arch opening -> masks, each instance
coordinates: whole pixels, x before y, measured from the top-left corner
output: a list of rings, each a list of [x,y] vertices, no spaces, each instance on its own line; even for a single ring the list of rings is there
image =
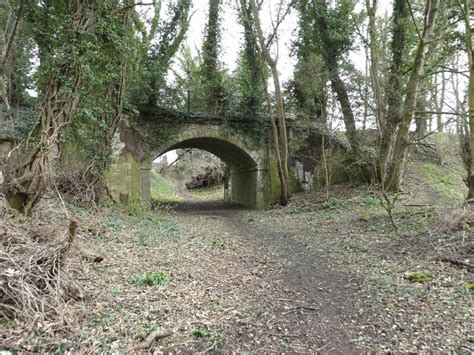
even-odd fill
[[[232,168],[236,170],[242,170],[256,168],[258,163],[246,152],[241,148],[234,144],[221,139],[206,137],[202,137],[200,138],[191,138],[172,145],[160,152],[157,156],[160,156],[172,150],[191,148],[207,151],[215,155]]]
[[[252,208],[259,208],[258,185],[257,187],[259,172],[258,165],[255,159],[250,156],[245,150],[233,143],[220,139],[209,137],[194,138],[186,139],[161,149],[154,153],[152,156],[153,161],[169,152],[180,149],[196,149],[208,152],[219,158],[228,168],[227,186],[228,192],[228,198],[231,202]]]

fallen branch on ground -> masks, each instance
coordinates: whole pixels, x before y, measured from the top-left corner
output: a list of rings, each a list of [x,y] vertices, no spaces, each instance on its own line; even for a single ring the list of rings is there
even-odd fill
[[[471,271],[473,271],[474,269],[474,264],[468,262],[453,258],[444,256],[439,256],[438,259],[443,262],[447,262],[452,264],[458,267],[465,268],[466,268]]]
[[[145,340],[136,345],[131,348],[130,347],[130,351],[136,351],[149,349],[154,341],[157,339],[166,337],[172,335],[171,331],[161,328],[159,328],[148,335],[145,339]]]

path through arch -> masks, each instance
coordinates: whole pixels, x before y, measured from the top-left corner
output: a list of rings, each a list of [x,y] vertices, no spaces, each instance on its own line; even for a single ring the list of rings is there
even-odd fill
[[[230,201],[250,208],[261,209],[269,206],[278,198],[279,190],[279,183],[275,164],[271,157],[266,135],[259,137],[242,130],[231,128],[228,124],[213,119],[209,122],[192,120],[172,122],[164,119],[160,120],[141,120],[139,126],[125,125],[121,126],[116,136],[116,160],[109,173],[108,184],[112,195],[117,198],[123,195],[127,195],[129,200],[140,200],[148,204],[150,203],[150,171],[154,160],[159,156],[169,151],[177,149],[193,148],[208,151],[223,160],[230,168]]]

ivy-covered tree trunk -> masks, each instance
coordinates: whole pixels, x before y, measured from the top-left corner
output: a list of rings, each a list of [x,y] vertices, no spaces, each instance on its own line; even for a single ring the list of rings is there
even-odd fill
[[[77,64],[61,62],[53,73],[49,81],[42,106],[39,121],[39,129],[40,135],[38,144],[26,158],[26,162],[22,162],[20,155],[14,154],[5,177],[5,194],[13,208],[28,214],[34,206],[41,198],[50,182],[53,171],[53,162],[59,157],[61,137],[70,121],[72,115],[77,107],[78,99],[75,95],[82,84],[80,71]],[[78,8],[80,12],[82,17],[82,9]],[[75,30],[82,28],[78,25]]]
[[[352,108],[347,88],[340,74],[340,70],[338,62],[337,49],[335,42],[331,38],[331,34],[327,20],[328,16],[327,4],[325,0],[316,0],[317,6],[313,7],[318,32],[321,42],[321,51],[322,57],[327,67],[332,89],[335,93],[340,106],[346,131],[346,135],[352,150],[354,157],[360,165],[363,174],[367,180],[371,180],[371,173],[369,167],[370,161],[361,150],[361,143],[358,134],[355,117]]]
[[[259,53],[254,31],[254,21],[249,2],[248,0],[240,0],[240,12],[239,17],[244,29],[244,47],[241,55],[240,68],[239,86],[242,98],[240,111],[245,115],[252,117],[258,116],[262,109],[262,105],[265,99],[265,90],[266,84],[264,85],[266,78],[266,72],[263,61]]]
[[[291,85],[292,93],[296,102],[297,113],[299,117],[309,120],[318,127],[322,129],[327,128],[327,120],[326,107],[328,98],[327,89],[327,82],[328,80],[327,69],[314,42],[314,38],[313,17],[308,9],[308,0],[302,0],[293,4],[299,14],[299,29],[298,38],[295,44],[297,56],[297,62],[295,68]]]
[[[71,14],[68,33],[64,35],[63,41],[60,49],[61,53],[56,56],[56,62],[52,64],[51,75],[48,81],[40,110],[39,125],[39,141],[31,151],[22,159],[23,149],[28,149],[26,141],[10,158],[9,168],[6,172],[4,184],[6,196],[13,208],[28,214],[42,196],[49,185],[53,172],[54,161],[59,157],[61,149],[61,138],[71,120],[73,114],[77,107],[79,100],[77,94],[82,85],[82,72],[80,60],[77,56],[76,48],[71,39],[83,36],[94,29],[95,19],[86,9],[86,1],[76,1],[70,8]]]
[[[381,122],[381,136],[379,144],[378,173],[381,184],[386,179],[388,167],[392,157],[397,127],[401,121],[403,102],[403,92],[404,88],[403,79],[403,74],[406,50],[406,36],[409,17],[409,12],[406,0],[394,0],[393,7],[393,25],[391,45],[391,56],[392,54],[390,69],[388,77],[388,84],[385,90],[386,103],[383,108],[387,107],[386,113],[383,118],[386,120]]]
[[[12,151],[5,175],[4,192],[12,207],[28,214],[40,200],[45,192],[52,184],[56,161],[60,157],[66,132],[75,119],[84,119],[84,129],[96,132],[95,136],[101,143],[96,152],[97,156],[102,159],[101,151],[108,152],[112,134],[116,127],[122,111],[127,57],[121,52],[117,59],[111,60],[110,53],[118,54],[117,45],[123,44],[115,35],[119,33],[123,35],[122,29],[128,26],[127,8],[109,3],[93,4],[85,0],[79,0],[60,4],[52,3],[49,16],[63,21],[60,28],[44,29],[40,27],[36,31],[52,31],[46,52],[46,46],[42,57],[46,62],[41,63],[44,80],[39,84],[42,100],[39,109],[38,123],[26,140]],[[86,107],[88,99],[94,106]],[[104,70],[104,63],[109,66]],[[71,129],[71,134],[78,133]]]
[[[388,167],[387,174],[384,184],[384,190],[394,192],[399,191],[404,171],[408,145],[409,143],[409,134],[410,126],[414,117],[419,91],[419,86],[422,78],[423,68],[426,57],[426,48],[432,37],[434,32],[438,10],[439,0],[427,0],[425,6],[425,16],[423,32],[418,44],[409,80],[407,84],[405,99],[404,98],[401,120],[396,133],[396,139],[394,145],[392,158]]]
[[[221,73],[219,71],[218,59],[220,36],[220,20],[219,20],[221,0],[209,0],[209,8],[208,21],[205,40],[203,44],[203,63],[202,67],[205,86],[206,108],[208,115],[216,115],[222,112],[222,106],[224,94],[224,89],[222,83]]]
[[[9,88],[11,84],[6,71],[8,65],[11,60],[11,53],[19,28],[23,10],[25,5],[25,0],[20,0],[16,8],[14,7],[15,1],[8,5],[3,2],[0,5],[0,18],[6,19],[5,24],[0,26],[0,99],[2,100],[5,112],[5,116],[0,110],[0,121],[10,117],[10,113],[11,109],[10,104],[10,97]]]
[[[71,95],[77,93],[82,83],[80,72],[75,66],[63,65],[51,78],[41,110],[40,119],[40,134],[39,143],[27,157],[26,162],[18,164],[18,155],[11,156],[17,160],[14,164],[12,170],[7,171],[5,178],[5,193],[12,207],[27,214],[41,198],[50,183],[53,172],[54,161],[59,158],[61,151],[61,138],[78,104],[78,98]],[[64,75],[70,78],[72,85],[68,86],[62,84]]]

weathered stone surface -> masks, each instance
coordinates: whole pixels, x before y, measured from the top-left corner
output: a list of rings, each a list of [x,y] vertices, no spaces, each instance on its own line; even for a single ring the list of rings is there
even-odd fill
[[[3,169],[5,161],[6,161],[8,154],[13,148],[14,142],[14,138],[6,132],[1,132],[0,130],[0,168]]]
[[[120,195],[127,194],[129,201],[139,200],[146,203],[150,203],[150,171],[153,160],[166,152],[177,149],[190,148],[202,149],[211,152],[223,160],[230,168],[230,177],[231,201],[252,208],[264,208],[272,204],[278,196],[279,182],[277,177],[272,173],[275,169],[266,137],[255,137],[228,126],[213,119],[208,122],[185,122],[181,121],[173,123],[165,120],[150,120],[141,121],[135,128],[130,125],[123,125],[115,138],[114,163],[108,175],[107,180],[111,193],[118,199]]]

